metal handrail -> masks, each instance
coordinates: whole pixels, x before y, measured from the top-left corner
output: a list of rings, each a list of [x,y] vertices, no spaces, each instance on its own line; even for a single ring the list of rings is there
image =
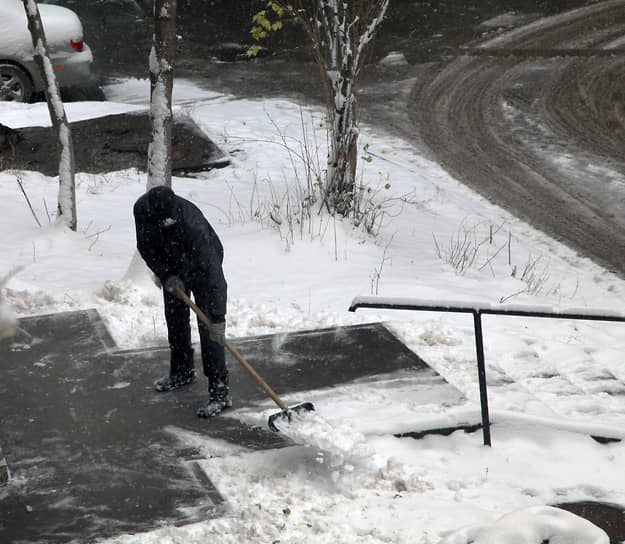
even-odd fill
[[[348,311],[354,312],[360,308],[423,311],[458,313],[469,313],[473,315],[481,409],[483,436],[484,445],[491,446],[490,423],[483,337],[483,332],[481,318],[482,314],[545,318],[600,321],[617,322],[625,322],[625,315],[611,310],[591,310],[583,308],[556,309],[546,306],[494,305],[481,303],[428,301],[424,299],[390,298],[368,296],[354,298]]]

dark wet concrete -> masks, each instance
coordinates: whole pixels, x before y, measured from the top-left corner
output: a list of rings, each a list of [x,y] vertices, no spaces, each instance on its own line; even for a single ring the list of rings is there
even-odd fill
[[[151,123],[148,110],[128,113],[110,115],[70,123],[74,145],[75,168],[77,172],[98,173],[116,171],[134,167],[140,170],[147,169],[148,148],[151,141]],[[30,127],[13,129],[0,125],[0,151],[2,168],[38,171],[50,176],[58,175],[59,162],[56,139],[52,127]],[[224,154],[188,116],[174,116],[172,127],[172,171],[177,175],[228,166],[230,160]]]
[[[559,504],[555,506],[579,516],[593,523],[605,531],[609,538],[610,544],[620,544],[625,541],[625,508],[619,505],[590,501],[582,501],[580,502]]]
[[[484,33],[496,31],[498,27],[522,22],[571,9],[587,3],[585,0],[483,0],[476,2],[453,0],[392,0],[374,43],[374,58],[381,58],[391,51],[402,51],[411,64],[440,60],[456,54],[459,48],[468,42],[482,37]],[[63,5],[76,11],[82,20],[86,40],[94,52],[96,63],[103,75],[119,72],[136,75],[138,66],[147,69],[147,60],[151,44],[153,2],[146,0],[48,0],[48,2]],[[245,60],[245,50],[254,43],[250,33],[253,14],[266,7],[266,0],[213,0],[209,2],[198,2],[194,0],[178,0],[177,32],[180,37],[178,45],[178,57],[181,64],[195,69],[199,75],[206,71],[207,65],[214,60],[224,61]],[[286,56],[295,62],[309,55],[303,32],[295,25],[287,24],[283,30],[264,42],[267,56]],[[496,25],[483,26],[485,22],[505,14],[509,16]],[[288,88],[289,80],[285,78],[283,84]]]
[[[256,450],[279,448],[293,444],[283,435],[247,425],[225,414],[210,420],[197,419],[194,412],[206,399],[207,382],[201,375],[194,384],[174,393],[160,394],[153,390],[153,381],[168,372],[168,349],[118,351],[96,311],[83,311],[22,319],[18,337],[0,342],[0,358],[4,370],[0,386],[0,406],[3,448],[12,476],[10,483],[0,489],[0,542],[82,542],[128,532],[146,531],[162,524],[185,524],[222,515],[225,507],[219,492],[196,462],[202,455],[179,439],[180,433],[196,433]],[[307,401],[305,391],[328,388],[366,377],[411,369],[417,381],[424,382],[423,394],[443,396],[448,403],[462,403],[464,398],[380,324],[233,340],[233,344],[279,395],[303,392],[298,402]],[[234,408],[252,408],[266,399],[265,393],[233,359],[229,359]]]

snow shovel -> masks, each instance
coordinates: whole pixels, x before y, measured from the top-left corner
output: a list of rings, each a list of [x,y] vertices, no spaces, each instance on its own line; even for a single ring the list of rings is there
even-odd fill
[[[281,411],[271,415],[268,420],[268,425],[271,430],[275,432],[280,432],[275,423],[277,419],[291,421],[293,413],[307,412],[316,410],[311,402],[305,402],[289,408],[254,369],[230,343],[226,340],[224,345],[235,358],[240,363],[271,398],[277,404]],[[210,328],[211,322],[198,306],[190,299],[182,289],[178,288],[177,294],[196,314],[206,326]]]

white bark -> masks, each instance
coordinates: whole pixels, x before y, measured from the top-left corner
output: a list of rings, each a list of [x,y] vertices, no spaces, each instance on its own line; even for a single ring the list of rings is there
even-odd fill
[[[150,115],[152,126],[152,139],[148,149],[148,177],[146,191],[156,186],[161,185],[171,186],[172,158],[171,133],[173,117],[172,110],[173,70],[176,48],[176,20],[177,4],[176,0],[155,0],[154,7],[154,28],[153,44],[149,58],[149,66],[151,87]],[[148,267],[136,250],[124,276],[123,280],[136,281],[145,276]]]
[[[150,53],[149,64],[151,83],[151,102],[150,115],[152,123],[152,139],[148,152],[148,175],[147,190],[158,185],[164,185],[171,186],[171,164],[172,160],[171,143],[173,71],[176,43],[176,0],[155,0],[154,14],[155,28],[152,48]]]
[[[70,126],[67,119],[54,69],[49,54],[44,30],[36,0],[23,0],[35,53],[35,58],[45,82],[45,93],[52,124],[56,134],[59,153],[59,191],[57,207],[58,216],[63,220],[70,229],[77,230],[77,220],[74,167],[74,152]]]
[[[359,85],[369,46],[388,8],[389,0],[355,0],[348,2],[341,0],[297,0],[291,13],[299,19],[311,40],[316,61],[321,71],[323,88],[326,96],[330,130],[325,193],[325,203],[331,211],[346,215],[351,209],[356,172],[358,133],[357,98]]]

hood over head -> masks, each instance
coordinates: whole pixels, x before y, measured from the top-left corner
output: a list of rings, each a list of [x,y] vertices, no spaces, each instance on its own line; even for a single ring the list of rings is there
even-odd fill
[[[178,206],[175,194],[171,188],[164,186],[158,186],[151,189],[148,193],[149,213],[154,220],[165,226],[175,223],[178,215]]]

